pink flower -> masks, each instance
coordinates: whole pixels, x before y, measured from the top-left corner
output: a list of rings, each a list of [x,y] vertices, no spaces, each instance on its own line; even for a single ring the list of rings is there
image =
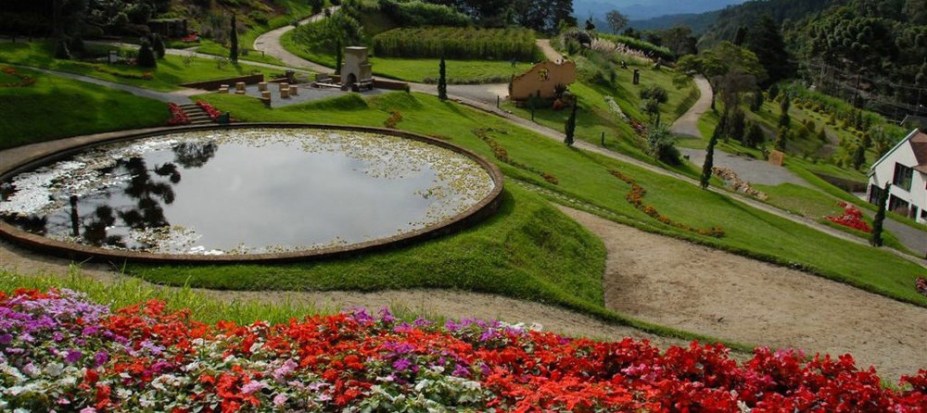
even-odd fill
[[[281,393],[274,397],[273,401],[273,405],[276,407],[281,407],[287,402],[288,398],[286,395]]]

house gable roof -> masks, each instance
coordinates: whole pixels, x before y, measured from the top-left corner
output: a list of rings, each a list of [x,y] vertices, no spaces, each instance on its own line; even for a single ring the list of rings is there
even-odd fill
[[[900,148],[909,144],[915,156],[917,164],[911,167],[916,170],[927,175],[927,134],[918,129],[914,129],[909,135],[890,150],[881,158],[874,163],[871,167],[868,176],[874,174],[875,168],[885,160],[892,156],[892,154]]]
[[[913,167],[920,172],[927,174],[927,134],[919,130],[908,139],[914,153],[917,164]]]

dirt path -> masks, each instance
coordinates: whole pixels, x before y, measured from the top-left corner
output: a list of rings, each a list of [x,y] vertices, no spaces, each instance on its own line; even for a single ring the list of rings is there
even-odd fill
[[[316,308],[335,311],[358,306],[376,310],[385,306],[405,308],[430,318],[441,317],[452,319],[473,318],[502,320],[510,323],[539,324],[545,330],[567,335],[610,340],[619,340],[625,337],[647,339],[662,349],[672,345],[687,345],[684,341],[647,334],[633,328],[609,324],[588,316],[553,306],[491,295],[459,291],[439,290],[403,290],[366,293],[345,291],[311,292],[255,291],[251,292],[196,290],[207,296],[226,301],[240,300],[249,301],[314,303]],[[46,256],[15,246],[5,241],[0,241],[0,268],[26,276],[40,274],[66,277],[70,261],[63,259]],[[81,266],[81,273],[105,283],[113,283],[127,277],[102,264],[85,264]]]
[[[549,61],[556,62],[563,60],[563,56],[553,48],[551,44],[549,39],[537,39],[536,42],[537,47],[540,48],[544,55]]]
[[[275,57],[279,59],[285,64],[290,67],[308,69],[320,73],[330,73],[331,69],[321,65],[303,59],[289,52],[281,45],[280,40],[283,35],[296,28],[292,25],[288,25],[263,34],[256,38],[253,47],[254,49]],[[299,22],[299,26],[326,18],[325,13],[319,13]],[[328,9],[332,13],[338,10],[341,6],[333,6]]]
[[[698,127],[698,120],[706,111],[710,110],[712,93],[709,83],[703,76],[694,76],[695,85],[700,89],[700,97],[692,107],[682,116],[675,121],[671,127],[670,131],[676,135],[689,136],[698,138],[702,137]]]
[[[608,251],[606,273],[603,279],[606,304],[609,308],[649,322],[740,342],[769,346],[774,348],[791,347],[803,349],[808,353],[853,354],[860,366],[874,365],[884,378],[895,380],[903,374],[914,374],[920,368],[927,368],[927,309],[899,302],[809,274],[756,261],[736,255],[649,233],[615,223],[584,212],[561,208],[565,212],[603,239]]]

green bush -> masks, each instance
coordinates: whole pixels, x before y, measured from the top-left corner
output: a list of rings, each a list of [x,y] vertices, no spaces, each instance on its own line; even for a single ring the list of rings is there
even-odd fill
[[[448,26],[461,27],[468,26],[473,21],[466,15],[457,11],[453,8],[445,5],[427,3],[417,0],[407,1],[384,0],[380,2],[380,10],[390,18],[406,27],[415,26]]]
[[[654,85],[641,89],[640,94],[640,98],[643,100],[652,99],[660,103],[666,103],[668,100],[668,92],[662,87],[658,85]]]
[[[403,28],[390,30],[373,37],[373,47],[377,57],[425,58],[437,58],[444,56],[449,59],[519,60],[524,61],[535,61],[536,53],[535,38],[533,32],[527,29],[488,29],[437,27],[433,28]]]
[[[157,66],[155,54],[149,43],[147,41],[143,41],[140,47],[138,54],[137,62],[138,66],[146,68],[153,68]]]
[[[646,41],[627,36],[604,34],[599,34],[599,37],[605,39],[618,43],[622,43],[631,48],[642,52],[653,58],[657,58],[669,61],[673,61],[676,57],[672,51],[666,47],[658,46]]]

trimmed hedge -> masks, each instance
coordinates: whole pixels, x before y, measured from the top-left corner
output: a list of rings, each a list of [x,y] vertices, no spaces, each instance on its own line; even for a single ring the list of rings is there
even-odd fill
[[[438,58],[442,56],[451,59],[466,60],[470,59],[501,60],[517,59],[523,61],[533,61],[537,56],[534,32],[527,29],[491,29],[436,27],[432,28],[400,28],[381,33],[373,38],[373,47],[377,57],[425,58]]]
[[[598,34],[599,37],[618,43],[624,44],[630,48],[638,50],[648,55],[653,58],[660,58],[669,61],[673,61],[677,58],[672,51],[666,47],[658,46],[646,41],[627,36],[620,35]]]

